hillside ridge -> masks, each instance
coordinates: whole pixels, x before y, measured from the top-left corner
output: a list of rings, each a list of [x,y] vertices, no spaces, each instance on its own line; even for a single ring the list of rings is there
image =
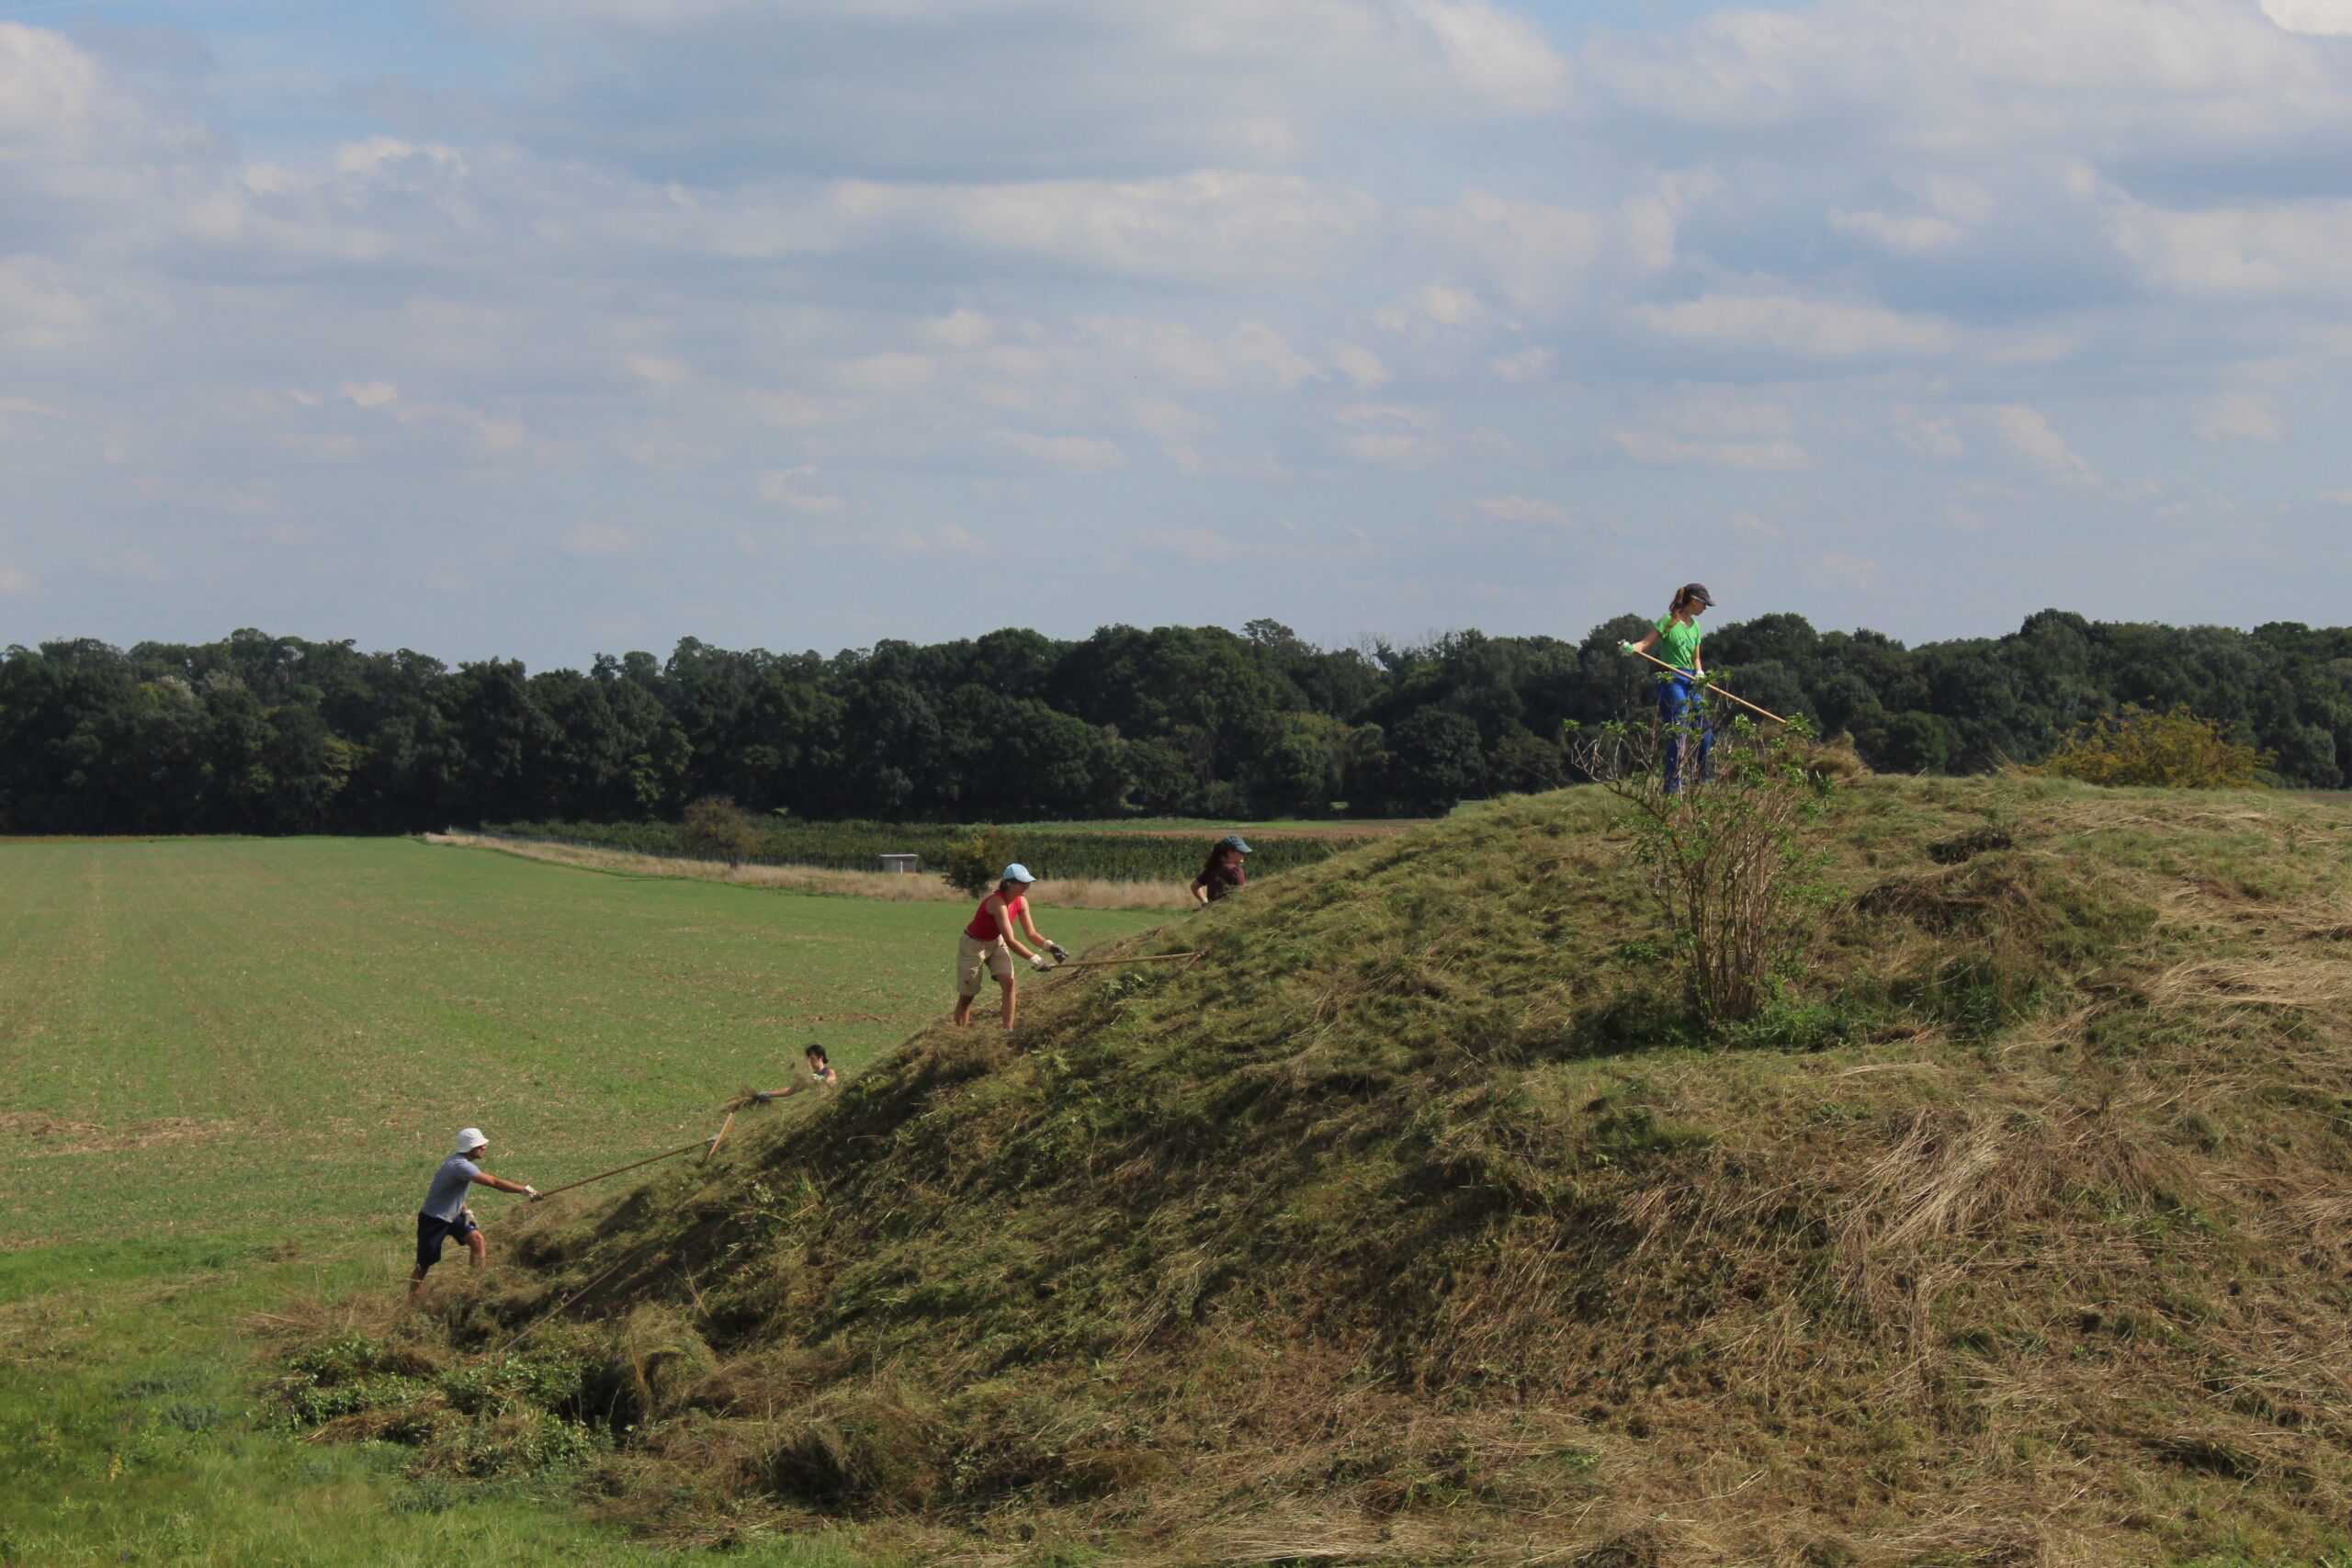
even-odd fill
[[[2036,781],[1869,779],[1839,792],[1824,830],[1835,897],[1783,1004],[1729,1039],[1705,1039],[1681,1006],[1662,929],[1600,791],[1507,799],[1285,875],[1125,950],[1204,949],[1198,965],[1089,971],[1031,987],[1018,1034],[929,1028],[816,1112],[739,1126],[729,1158],[534,1216],[512,1274],[384,1338],[414,1387],[339,1416],[353,1434],[405,1420],[425,1456],[481,1437],[434,1380],[569,1356],[580,1385],[534,1409],[615,1433],[599,1484],[613,1513],[683,1540],[853,1519],[890,1550],[1023,1560],[1068,1544],[1166,1561],[1533,1559],[1576,1563],[2298,1562],[2352,1549],[2352,1393],[2345,1222],[2352,1219],[2352,812],[2313,801],[2095,790]]]

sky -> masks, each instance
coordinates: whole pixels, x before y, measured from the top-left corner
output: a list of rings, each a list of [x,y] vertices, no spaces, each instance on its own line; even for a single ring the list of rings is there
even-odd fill
[[[1730,620],[1779,610],[1913,641],[2002,634],[2039,607],[2177,624],[2352,621],[2352,0],[1853,0],[1725,9],[1685,0],[504,0],[321,6],[308,0],[0,0],[0,643],[211,639],[238,627],[548,668],[680,639],[784,651],[970,636],[1008,625],[1079,637],[1101,625],[1284,623],[1326,646],[1465,629],[1570,637],[1701,580]]]

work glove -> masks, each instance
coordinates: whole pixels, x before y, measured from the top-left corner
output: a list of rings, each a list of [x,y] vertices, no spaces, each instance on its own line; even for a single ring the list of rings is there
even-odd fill
[[[1620,653],[1630,654],[1634,652],[1633,645],[1628,641],[1621,639],[1617,647]]]
[[[752,1098],[755,1102],[763,1104],[773,1101],[778,1096],[773,1091],[753,1091]]]
[[[1049,941],[1046,944],[1047,951],[1058,961],[1068,961],[1069,955],[1066,950],[1057,943]]]
[[[535,1187],[526,1184],[524,1194],[527,1201],[536,1201],[540,1195]]]
[[[1030,959],[1031,965],[1036,971],[1042,974],[1049,971],[1052,966],[1042,954],[1033,954]]]

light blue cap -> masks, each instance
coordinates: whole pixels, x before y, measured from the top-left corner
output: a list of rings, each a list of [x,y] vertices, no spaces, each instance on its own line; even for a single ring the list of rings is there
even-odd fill
[[[1037,880],[1023,864],[1016,862],[1006,866],[1000,879],[1003,882],[1016,882],[1023,884],[1031,884]]]

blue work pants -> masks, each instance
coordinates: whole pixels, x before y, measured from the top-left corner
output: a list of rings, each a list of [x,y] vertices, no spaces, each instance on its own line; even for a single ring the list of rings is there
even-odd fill
[[[1697,737],[1697,781],[1702,784],[1709,780],[1712,728],[1706,718],[1704,695],[1692,682],[1677,676],[1661,682],[1659,696],[1660,720],[1665,732],[1664,755],[1664,793],[1669,795],[1679,794],[1681,784],[1679,770],[1684,739],[1695,730]]]

